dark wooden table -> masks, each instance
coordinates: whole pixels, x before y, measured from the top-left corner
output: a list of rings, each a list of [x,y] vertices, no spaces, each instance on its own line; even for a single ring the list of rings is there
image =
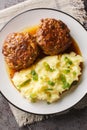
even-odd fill
[[[64,114],[50,119],[45,121],[33,124],[29,126],[27,126],[24,128],[19,128],[10,109],[6,100],[0,95],[0,130],[87,130],[87,107],[81,110],[77,110],[73,109],[67,114]],[[26,0],[0,0],[0,9],[3,9],[12,5],[16,4],[20,2],[24,1]],[[85,6],[86,12],[87,10],[87,0],[84,0]]]

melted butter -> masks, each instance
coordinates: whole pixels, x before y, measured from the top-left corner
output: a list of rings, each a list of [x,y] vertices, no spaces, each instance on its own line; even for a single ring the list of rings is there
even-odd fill
[[[39,25],[34,25],[36,26],[28,27],[25,28],[21,31],[25,33],[26,32],[30,33],[32,35],[36,34],[37,28],[38,30]]]

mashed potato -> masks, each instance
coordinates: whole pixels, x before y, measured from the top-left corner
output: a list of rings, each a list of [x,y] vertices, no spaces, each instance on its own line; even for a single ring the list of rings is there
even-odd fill
[[[83,58],[79,55],[77,55],[73,52],[69,53],[71,54],[64,54],[56,56],[48,56],[42,59],[34,65],[31,67],[27,69],[25,69],[15,73],[13,78],[12,79],[13,83],[17,89],[21,92],[21,94],[25,97],[30,101],[32,102],[36,102],[38,100],[45,100],[50,103],[51,103],[59,99],[61,94],[66,90],[68,90],[71,86],[71,85],[74,81],[78,81],[79,77],[80,74],[81,76],[81,72],[80,63],[83,62]]]

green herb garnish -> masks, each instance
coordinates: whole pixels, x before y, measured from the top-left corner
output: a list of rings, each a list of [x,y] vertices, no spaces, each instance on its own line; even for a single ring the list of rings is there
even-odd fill
[[[70,85],[66,80],[66,79],[65,75],[61,74],[60,76],[61,82],[62,80],[63,86],[61,86],[65,89],[67,89],[71,86]]]
[[[48,89],[44,89],[47,91],[53,90],[53,88],[46,88]]]
[[[36,74],[35,70],[31,70],[31,74],[33,75],[37,75]]]
[[[31,79],[28,79],[26,80],[16,87],[20,88],[23,87],[29,83],[30,83]]]
[[[50,65],[46,62],[44,62],[45,69],[48,71],[53,72],[54,70],[54,69],[50,67]]]
[[[66,89],[70,88],[70,84],[67,82],[66,81],[63,85],[63,88]]]
[[[64,60],[65,60],[67,64],[72,65],[74,63],[67,57],[65,57]]]
[[[48,83],[49,85],[54,86],[56,84],[54,82],[49,80]]]
[[[74,70],[73,75],[76,76],[76,72]]]
[[[63,71],[66,75],[67,74],[70,73],[70,69],[67,69]]]
[[[33,80],[37,81],[38,79],[38,75],[37,74],[33,76]]]
[[[31,73],[33,80],[37,81],[38,79],[38,75],[35,70],[32,70]]]
[[[36,102],[36,95],[33,93],[31,93],[30,96],[31,102]]]
[[[66,82],[66,78],[65,75],[61,74],[60,77],[61,80],[64,84]]]

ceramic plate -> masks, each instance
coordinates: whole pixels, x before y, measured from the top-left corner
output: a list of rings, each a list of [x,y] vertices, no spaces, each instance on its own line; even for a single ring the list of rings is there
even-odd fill
[[[18,108],[27,112],[38,114],[52,114],[61,112],[70,108],[82,99],[87,92],[87,33],[83,27],[82,25],[69,15],[65,13],[54,9],[40,8],[39,9],[35,9],[29,10],[18,15],[9,21],[3,28],[0,33],[0,88],[1,92],[8,101]],[[65,24],[66,23],[69,28],[71,32],[72,37],[75,39],[78,44],[84,58],[84,67],[82,77],[80,82],[76,88],[74,90],[73,88],[69,91],[63,95],[59,101],[55,103],[53,103],[49,105],[45,102],[31,103],[27,102],[29,101],[27,100],[21,96],[21,95],[16,89],[11,82],[6,71],[5,63],[4,62],[4,58],[2,54],[2,45],[4,40],[9,33],[14,32],[20,31],[22,29],[28,26],[30,26],[38,24],[42,18],[53,18],[62,20]]]

